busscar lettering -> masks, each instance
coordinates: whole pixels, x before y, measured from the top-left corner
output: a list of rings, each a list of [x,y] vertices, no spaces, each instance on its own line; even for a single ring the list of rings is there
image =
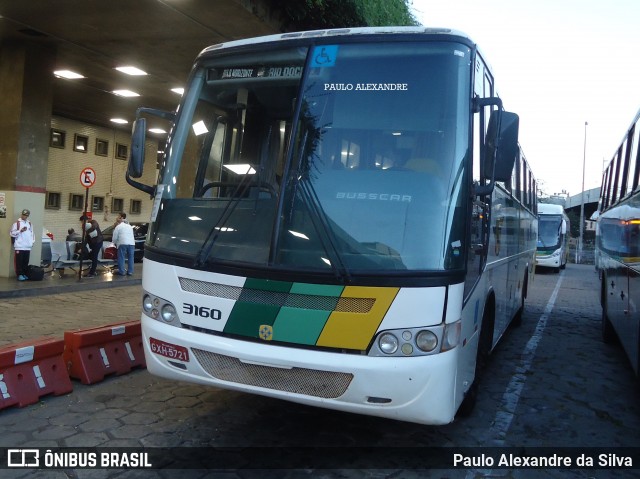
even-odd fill
[[[343,200],[365,200],[380,201],[403,202],[412,202],[412,196],[408,195],[388,193],[378,193],[356,192],[338,192],[336,195],[336,199]]]

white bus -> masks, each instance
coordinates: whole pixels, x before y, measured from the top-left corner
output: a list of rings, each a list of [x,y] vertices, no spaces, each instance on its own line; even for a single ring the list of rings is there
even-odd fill
[[[538,237],[536,257],[536,265],[539,267],[552,268],[556,272],[565,268],[568,261],[569,251],[569,241],[570,223],[569,219],[561,205],[554,204],[538,203]]]
[[[602,333],[604,341],[608,343],[619,342],[628,357],[636,375],[640,375],[640,270],[640,112],[639,110],[603,174],[597,226],[596,249],[601,285],[602,322]]]
[[[224,43],[206,48],[197,58],[176,114],[141,109],[134,127],[127,181],[155,197],[143,268],[142,328],[148,371],[164,377],[257,394],[314,406],[428,424],[445,424],[472,407],[482,366],[509,323],[521,313],[534,263],[536,236],[536,183],[518,145],[518,116],[503,110],[491,72],[475,43],[461,33],[417,27],[388,27],[290,33]],[[145,133],[150,113],[173,121],[155,186],[138,183],[143,168]]]

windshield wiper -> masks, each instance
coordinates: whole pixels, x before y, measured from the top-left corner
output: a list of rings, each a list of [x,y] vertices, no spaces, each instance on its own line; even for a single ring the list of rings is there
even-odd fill
[[[205,264],[219,236],[219,234],[225,226],[251,184],[251,176],[247,174],[241,180],[232,193],[232,197],[227,203],[220,216],[209,232],[205,240],[197,253],[194,266],[201,267]]]
[[[335,236],[332,230],[327,216],[320,202],[316,192],[308,177],[298,179],[299,190],[308,206],[311,213],[311,220],[316,230],[320,234],[319,236],[329,260],[330,265],[339,281],[345,279],[347,283],[351,283],[351,277],[338,248],[335,241]]]
[[[303,173],[300,169],[308,140],[309,133],[306,129],[300,141],[300,153],[297,163],[297,170],[291,172],[290,181],[294,182],[293,190],[294,188],[293,198],[299,192],[309,211],[312,224],[319,235],[320,241],[327,255],[329,264],[336,277],[340,281],[344,281],[351,282],[351,277],[338,248],[335,242],[335,238],[328,219],[315,190],[310,181],[308,167]]]

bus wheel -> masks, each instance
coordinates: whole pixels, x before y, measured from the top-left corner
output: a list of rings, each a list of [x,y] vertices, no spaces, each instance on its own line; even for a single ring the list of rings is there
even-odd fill
[[[473,382],[467,391],[460,405],[456,414],[457,417],[468,417],[474,409],[477,402],[478,390],[478,385],[480,381],[487,364],[491,348],[493,333],[493,320],[492,322],[486,308],[482,322],[476,358],[475,375]]]

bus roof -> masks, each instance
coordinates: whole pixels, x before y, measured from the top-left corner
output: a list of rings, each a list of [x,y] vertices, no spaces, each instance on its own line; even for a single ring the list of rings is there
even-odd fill
[[[561,215],[564,213],[564,209],[562,205],[545,203],[538,203],[538,215]]]
[[[627,204],[623,204],[618,206],[614,208],[611,208],[604,212],[599,215],[597,219],[613,219],[617,220],[626,221],[637,219],[640,219],[640,212],[638,208]]]
[[[227,42],[211,45],[203,50],[200,55],[216,50],[249,45],[307,38],[316,38],[336,36],[350,36],[384,34],[437,34],[445,36],[455,36],[462,37],[475,44],[468,35],[463,32],[457,30],[446,28],[430,28],[422,26],[391,26],[389,27],[367,27],[347,28],[320,30],[303,31],[269,35],[238,40],[234,40]]]

